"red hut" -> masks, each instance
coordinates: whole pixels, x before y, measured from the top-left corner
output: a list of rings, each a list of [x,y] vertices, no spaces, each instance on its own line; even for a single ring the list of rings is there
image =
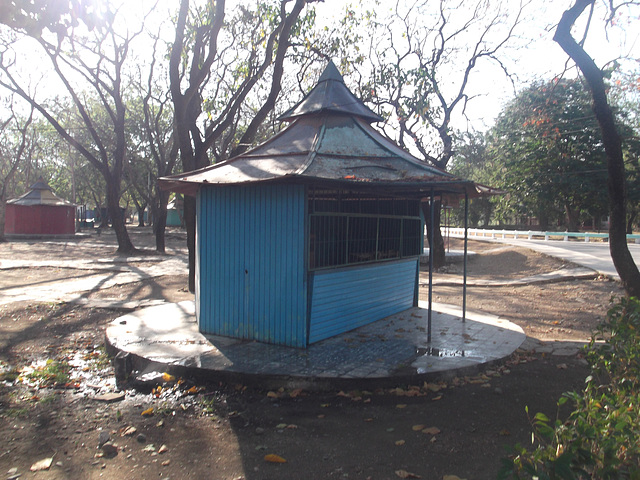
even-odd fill
[[[75,231],[75,205],[55,195],[50,186],[40,178],[25,194],[15,199],[7,201],[5,223],[5,235],[73,235]]]

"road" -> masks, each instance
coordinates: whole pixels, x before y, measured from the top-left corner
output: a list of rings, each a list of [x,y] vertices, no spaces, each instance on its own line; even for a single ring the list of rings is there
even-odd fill
[[[511,244],[524,247],[552,256],[564,259],[594,270],[609,277],[619,279],[618,275],[612,261],[609,250],[609,244],[602,242],[596,242],[541,240],[514,239],[510,238],[502,239],[497,238],[489,241]],[[640,245],[636,244],[629,244],[629,249],[636,264],[640,266]],[[470,237],[470,239],[474,239],[482,240],[482,238]]]

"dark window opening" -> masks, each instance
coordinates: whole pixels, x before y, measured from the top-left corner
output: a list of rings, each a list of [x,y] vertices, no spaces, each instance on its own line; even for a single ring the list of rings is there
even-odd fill
[[[309,198],[310,228],[309,263],[310,269],[318,269],[372,262],[377,262],[421,255],[423,228],[419,215],[420,209],[419,200],[411,199],[386,198],[339,191],[329,191],[311,190]]]

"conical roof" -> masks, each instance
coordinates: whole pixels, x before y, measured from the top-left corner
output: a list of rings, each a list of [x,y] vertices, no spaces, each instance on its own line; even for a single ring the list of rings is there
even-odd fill
[[[284,182],[303,183],[334,188],[374,189],[380,193],[425,196],[431,192],[457,194],[466,192],[472,195],[476,193],[473,182],[461,179],[428,164],[411,155],[372,127],[370,122],[380,119],[348,90],[334,64],[330,62],[315,88],[281,118],[291,122],[288,127],[261,145],[229,160],[198,170],[160,179],[163,188],[187,194],[195,194],[202,185],[230,185]]]
[[[321,76],[316,86],[297,104],[282,115],[279,119],[285,121],[290,121],[303,115],[318,114],[325,112],[341,113],[358,116],[369,122],[376,122],[384,120],[362,103],[346,86],[342,76],[333,62],[329,61],[328,65]]]
[[[65,206],[73,206],[72,203],[59,197],[53,193],[52,189],[41,177],[34,184],[30,186],[28,191],[20,197],[13,199],[7,201],[7,204],[21,205],[26,206],[42,205]]]

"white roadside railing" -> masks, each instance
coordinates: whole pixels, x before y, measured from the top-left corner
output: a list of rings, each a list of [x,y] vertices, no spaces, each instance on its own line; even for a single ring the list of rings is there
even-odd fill
[[[468,238],[508,239],[509,238],[515,239],[544,240],[561,239],[568,242],[570,238],[582,239],[583,238],[585,242],[589,242],[593,239],[599,239],[608,243],[609,233],[583,232],[569,232],[522,230],[477,229],[473,228],[468,228]],[[449,234],[454,237],[464,237],[464,228],[446,227],[443,230],[443,235]],[[640,245],[640,235],[634,234],[632,235],[627,235],[627,240]]]

